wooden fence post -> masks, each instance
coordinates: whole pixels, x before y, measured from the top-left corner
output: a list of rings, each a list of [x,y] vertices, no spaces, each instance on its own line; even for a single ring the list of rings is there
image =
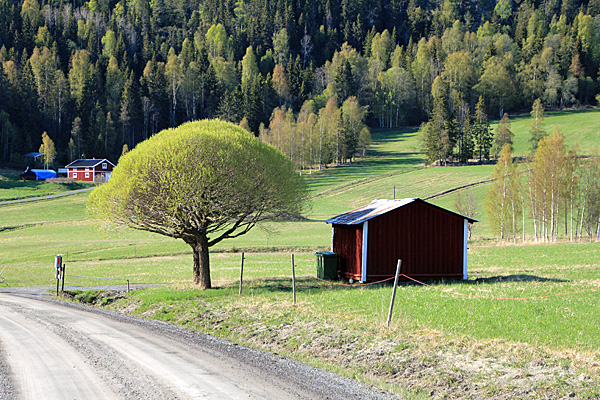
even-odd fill
[[[295,274],[294,255],[294,254],[291,255],[292,267],[292,275],[293,293],[293,304],[296,304],[296,289]]]
[[[62,272],[61,281],[62,279],[61,292],[65,293],[64,292],[64,286],[65,278],[66,270],[65,272],[66,266],[66,264],[62,264],[62,268],[61,269]]]
[[[389,310],[387,322],[387,327],[391,326],[390,325],[393,309],[396,292],[397,287],[399,278],[402,260],[399,259],[397,263],[397,268],[394,283],[393,291]]]
[[[241,265],[240,274],[239,291],[238,295],[241,296],[242,292],[243,278],[244,257],[244,252],[242,252]]]

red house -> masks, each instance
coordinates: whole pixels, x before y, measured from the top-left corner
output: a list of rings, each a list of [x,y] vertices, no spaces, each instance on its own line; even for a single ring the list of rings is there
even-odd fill
[[[324,222],[332,224],[332,251],[339,254],[338,275],[347,279],[364,282],[384,279],[395,276],[397,260],[402,259],[401,273],[419,280],[450,279],[467,279],[467,252],[468,224],[477,221],[471,218],[463,216],[417,198],[396,200],[376,200],[369,204],[329,219]]]
[[[66,166],[68,177],[76,180],[85,181],[108,181],[115,165],[107,159],[79,159]]]

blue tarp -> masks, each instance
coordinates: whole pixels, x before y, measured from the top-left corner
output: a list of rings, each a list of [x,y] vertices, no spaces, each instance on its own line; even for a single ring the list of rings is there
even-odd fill
[[[36,179],[40,180],[44,179],[48,179],[55,178],[58,176],[54,170],[36,169],[31,169],[30,171],[34,173],[36,175]]]

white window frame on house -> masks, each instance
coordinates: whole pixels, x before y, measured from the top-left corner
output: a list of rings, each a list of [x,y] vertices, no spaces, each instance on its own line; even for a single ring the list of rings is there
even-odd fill
[[[102,163],[102,169],[106,170],[107,168],[107,163]]]
[[[85,178],[89,178],[89,172],[86,172],[85,174]]]
[[[73,172],[73,178],[76,179],[77,177],[77,172]]]

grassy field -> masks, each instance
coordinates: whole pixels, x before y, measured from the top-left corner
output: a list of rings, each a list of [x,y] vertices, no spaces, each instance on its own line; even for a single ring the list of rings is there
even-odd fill
[[[62,253],[67,266],[67,287],[123,283],[126,278],[133,284],[159,283],[167,286],[137,291],[109,306],[139,315],[168,321],[325,367],[411,398],[447,397],[541,398],[570,396],[600,398],[598,375],[600,371],[600,315],[597,308],[600,298],[600,243],[592,243],[512,246],[495,240],[487,223],[482,204],[494,166],[428,167],[423,164],[416,129],[374,132],[370,156],[349,165],[304,174],[314,198],[304,221],[268,223],[235,240],[224,241],[211,250],[211,274],[215,290],[197,291],[191,284],[191,251],[182,241],[130,230],[100,232],[85,214],[86,192],[52,200],[0,205],[0,273],[11,286],[53,285],[53,258]],[[351,287],[317,281],[314,252],[329,249],[331,228],[322,220],[379,198],[390,198],[395,197],[419,197],[453,210],[457,192],[472,191],[479,206],[473,241],[469,245],[469,280],[462,282],[438,282],[430,286],[402,283],[390,329],[385,326],[391,290],[389,284]],[[600,122],[600,111],[546,114],[546,126],[559,125],[569,146],[579,143],[581,154],[591,154],[600,136],[594,127]],[[30,187],[15,180],[15,172],[0,171],[0,199],[29,198],[32,192],[56,193],[66,189],[48,183]],[[530,121],[527,116],[511,117],[517,154],[527,154]],[[295,254],[299,304],[291,304],[291,253]],[[241,252],[245,252],[243,295],[237,296]],[[72,276],[115,278],[107,281]]]
[[[547,134],[551,135],[556,127],[565,137],[565,144],[569,149],[577,147],[579,154],[584,155],[598,154],[600,141],[600,113],[595,109],[588,109],[590,110],[560,111],[545,112],[544,128]],[[510,116],[511,130],[515,135],[514,148],[514,155],[519,156],[527,156],[531,151],[531,144],[529,141],[530,136],[531,120],[529,114],[522,114],[514,116]],[[497,128],[498,120],[492,122],[491,126],[495,134]]]
[[[48,183],[44,181],[23,181],[19,180],[20,176],[20,172],[18,171],[0,168],[0,202],[26,198],[31,198],[61,193],[74,190],[86,188],[92,185],[80,182],[56,183]]]

